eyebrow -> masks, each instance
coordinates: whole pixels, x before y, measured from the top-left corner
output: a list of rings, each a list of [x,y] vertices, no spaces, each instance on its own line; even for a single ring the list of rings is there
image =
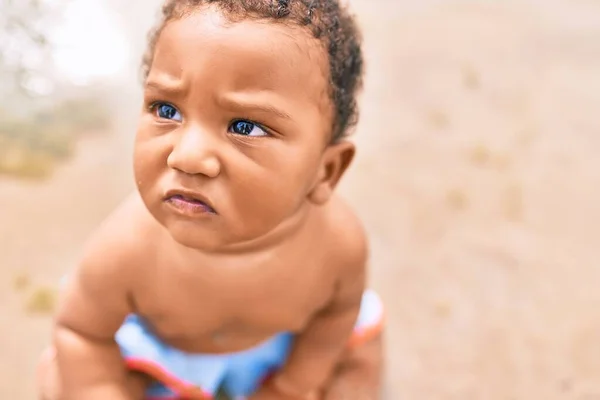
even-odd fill
[[[220,100],[224,105],[230,108],[247,110],[249,111],[260,112],[274,115],[282,119],[292,120],[292,118],[289,114],[282,110],[270,104],[265,104],[242,101],[237,100],[229,98],[224,98]]]
[[[250,101],[243,101],[232,98],[221,98],[219,101],[220,105],[230,108],[246,110],[249,112],[259,112],[274,115],[282,119],[292,120],[290,114],[270,104],[255,103]],[[164,81],[150,80],[145,83],[145,90],[155,90],[175,95],[180,94],[185,91],[184,86],[175,80],[170,81],[166,80]]]
[[[149,80],[145,84],[144,90],[148,90],[149,89],[172,94],[179,94],[183,92],[183,86],[176,81],[169,82],[168,80],[162,81]]]

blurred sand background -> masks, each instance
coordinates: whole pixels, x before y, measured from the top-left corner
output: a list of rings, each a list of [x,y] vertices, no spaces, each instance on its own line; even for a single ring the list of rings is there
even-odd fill
[[[600,267],[594,246],[600,244],[600,4],[595,0],[537,0],[469,1],[351,0],[364,28],[369,73],[362,103],[362,120],[356,136],[360,156],[340,188],[366,223],[372,243],[372,285],[381,292],[389,309],[387,398],[393,400],[477,399],[506,400],[600,399]],[[130,165],[131,142],[136,122],[139,94],[135,65],[131,63],[111,92],[116,130],[84,137],[78,144],[76,154],[42,183],[0,176],[0,400],[34,400],[33,372],[37,357],[49,340],[51,320],[46,313],[36,313],[32,303],[49,296],[63,274],[75,264],[84,239],[132,188]],[[133,62],[141,51],[146,30],[152,23],[157,0],[108,1],[131,41]]]

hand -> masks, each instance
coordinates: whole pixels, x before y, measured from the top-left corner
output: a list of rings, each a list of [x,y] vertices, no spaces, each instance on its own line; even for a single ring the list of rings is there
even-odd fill
[[[286,393],[274,384],[273,380],[269,380],[254,394],[247,400],[321,400],[321,396],[315,392],[305,396],[294,395],[290,393]]]
[[[378,400],[379,398],[373,389],[369,387],[359,386],[345,384],[336,384],[331,387],[327,389],[326,393],[323,395],[322,400]]]
[[[56,360],[56,350],[52,347],[43,352],[36,370],[36,380],[37,384],[38,398],[44,400],[63,400],[65,397],[62,389],[60,372]],[[146,388],[150,385],[151,381],[149,377],[133,372],[128,372],[128,388],[131,393],[131,399],[140,400],[145,398],[145,394]]]

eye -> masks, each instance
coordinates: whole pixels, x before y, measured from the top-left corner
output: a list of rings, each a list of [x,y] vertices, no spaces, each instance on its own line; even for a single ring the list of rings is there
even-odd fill
[[[171,120],[181,122],[182,118],[180,112],[173,106],[169,104],[165,103],[156,103],[152,105],[152,111],[158,118],[163,119]]]
[[[268,133],[262,128],[256,124],[252,122],[245,120],[237,120],[232,123],[229,129],[230,132],[235,134],[244,136],[257,137],[268,136]]]

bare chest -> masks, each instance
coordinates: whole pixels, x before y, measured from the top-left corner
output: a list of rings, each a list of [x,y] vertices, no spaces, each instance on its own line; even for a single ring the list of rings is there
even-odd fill
[[[321,258],[317,256],[306,256],[303,260],[281,257],[222,259],[206,259],[197,265],[189,266],[163,264],[157,265],[154,272],[147,279],[147,285],[141,286],[135,295],[136,313],[143,317],[151,329],[160,339],[184,351],[210,353],[237,351],[249,348],[280,332],[299,332],[308,324],[312,316],[325,305],[333,293],[334,281],[328,274]]]

